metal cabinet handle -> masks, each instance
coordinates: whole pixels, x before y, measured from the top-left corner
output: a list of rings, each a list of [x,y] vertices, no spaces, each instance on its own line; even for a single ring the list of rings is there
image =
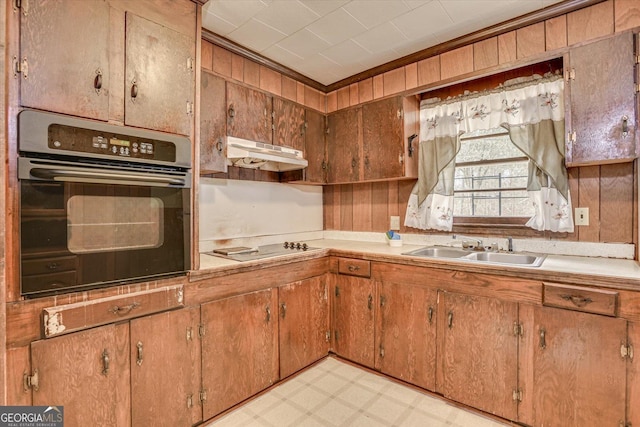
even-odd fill
[[[369,163],[370,164],[368,156],[366,156],[364,162],[366,167],[369,167]]]
[[[622,136],[625,137],[629,134],[628,120],[629,120],[628,116],[624,115],[622,118]]]
[[[574,305],[580,308],[584,307],[594,301],[592,299],[588,297],[584,297],[577,295],[560,295],[561,298],[567,301],[571,301]]]
[[[116,315],[124,315],[128,314],[134,309],[140,306],[141,306],[141,304],[137,302],[135,302],[129,305],[120,307],[121,306],[115,306],[108,310],[110,312]]]
[[[102,77],[102,73],[100,69],[96,70],[96,75],[94,79],[94,88],[98,94],[100,91],[102,87],[103,81]]]
[[[234,105],[230,105],[228,109],[228,115],[230,118],[234,118],[235,116],[235,110],[233,106]]]
[[[137,98],[138,94],[138,86],[136,81],[135,79],[132,83],[130,94],[132,100],[134,100]]]
[[[352,272],[358,271],[360,268],[359,266],[355,265],[349,265],[348,268],[349,271]]]
[[[373,296],[370,294],[369,293],[367,306],[369,310],[372,310],[373,306]]]
[[[539,331],[539,346],[541,349],[545,349],[546,347],[546,332],[544,328],[540,328]]]
[[[141,366],[143,362],[143,345],[141,341],[138,341],[137,345],[136,343],[137,351],[137,357],[136,364],[139,366]]]
[[[356,160],[354,159],[356,158],[352,158],[352,160],[351,164],[352,168],[355,168],[357,164]]]
[[[433,306],[429,306],[428,311],[428,320],[429,324],[432,324],[434,312],[434,310]]]
[[[448,314],[448,321],[447,319],[448,328],[451,329],[453,325],[453,313],[451,310]]]
[[[102,373],[103,375],[107,375],[109,371],[110,359],[107,349],[104,349],[102,356],[103,368]]]
[[[382,295],[380,297],[380,307],[384,307],[386,304],[386,297]]]
[[[60,265],[56,262],[52,262],[46,265],[49,270],[56,270],[59,266]]]
[[[271,311],[269,306],[266,306],[265,309],[266,315],[266,319],[265,317],[266,322],[270,322],[271,316]]]
[[[222,153],[224,146],[222,139],[223,138],[219,138],[217,142],[216,143],[216,150],[220,153]]]
[[[286,303],[282,303],[280,307],[281,313],[281,315],[282,319],[285,319],[286,313]]]

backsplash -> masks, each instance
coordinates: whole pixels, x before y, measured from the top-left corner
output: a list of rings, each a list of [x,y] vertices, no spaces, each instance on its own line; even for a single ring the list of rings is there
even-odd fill
[[[199,230],[200,252],[205,252],[221,246],[248,245],[249,246],[281,242],[285,240],[308,240],[322,238],[323,224],[323,210],[322,187],[266,182],[201,178],[199,189]]]

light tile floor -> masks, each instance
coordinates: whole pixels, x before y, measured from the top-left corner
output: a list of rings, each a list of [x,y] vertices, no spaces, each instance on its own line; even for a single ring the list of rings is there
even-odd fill
[[[326,426],[371,427],[386,426],[446,427],[503,427],[507,425],[455,407],[443,401],[333,358],[328,358],[315,366],[274,388],[268,392],[211,423],[206,427],[243,427]]]

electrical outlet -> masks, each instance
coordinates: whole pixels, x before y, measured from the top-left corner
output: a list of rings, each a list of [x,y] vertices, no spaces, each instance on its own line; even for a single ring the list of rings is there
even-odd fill
[[[390,216],[390,230],[397,231],[401,230],[400,229],[400,217],[398,216]]]
[[[575,216],[574,221],[576,226],[588,226],[589,224],[589,208],[575,208]]]

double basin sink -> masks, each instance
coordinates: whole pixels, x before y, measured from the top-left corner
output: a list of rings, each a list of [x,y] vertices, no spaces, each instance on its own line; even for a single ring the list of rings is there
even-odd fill
[[[493,252],[465,250],[460,248],[433,246],[428,246],[413,251],[402,253],[405,255],[428,258],[455,259],[462,261],[468,261],[491,264],[510,265],[524,267],[539,267],[547,256],[542,254],[529,254],[515,253]]]

